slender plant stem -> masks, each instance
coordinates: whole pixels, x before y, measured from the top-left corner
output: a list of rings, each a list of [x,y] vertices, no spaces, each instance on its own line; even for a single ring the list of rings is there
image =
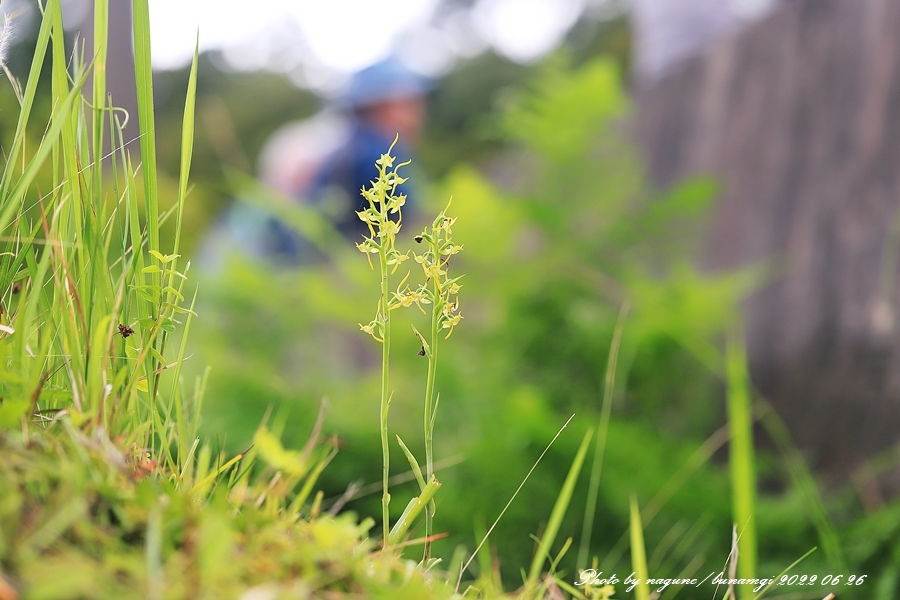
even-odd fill
[[[434,299],[431,323],[431,340],[426,387],[424,422],[425,448],[426,454],[426,481],[430,481],[434,473],[433,440],[433,428],[435,404],[434,399],[434,386],[436,375],[437,358],[439,341],[439,321],[443,308],[443,301],[440,286],[440,281],[436,278],[434,282]],[[425,542],[424,559],[428,560],[430,552],[430,543],[429,539],[433,530],[434,505],[432,501],[425,509]]]
[[[726,352],[728,395],[727,399],[729,428],[731,432],[730,449],[730,465],[732,485],[733,518],[740,534],[737,544],[740,556],[737,568],[741,579],[751,579],[755,577],[757,554],[755,514],[756,475],[752,428],[752,416],[746,353],[742,332],[736,328],[728,336]],[[740,585],[740,597],[753,597],[752,585]]]
[[[394,247],[395,237],[401,226],[400,210],[405,200],[405,195],[396,196],[397,186],[405,180],[397,175],[397,169],[408,163],[403,163],[393,168],[394,157],[390,155],[397,138],[389,149],[376,163],[379,175],[377,181],[372,181],[372,187],[361,191],[362,195],[368,202],[368,208],[356,213],[366,225],[370,234],[356,247],[367,255],[378,254],[381,280],[380,296],[375,318],[370,324],[359,327],[382,344],[382,383],[379,421],[382,447],[383,469],[383,495],[382,502],[383,544],[386,549],[390,545],[389,486],[390,480],[389,463],[390,457],[388,431],[388,415],[391,401],[389,383],[389,363],[391,332],[390,315],[392,307],[390,299],[389,281],[390,267],[396,268],[407,256],[399,253]],[[389,218],[392,213],[397,214],[396,223]]]
[[[390,528],[389,515],[390,496],[389,491],[389,460],[390,456],[388,434],[388,413],[390,400],[389,393],[389,360],[391,333],[390,328],[390,313],[388,309],[389,291],[389,275],[386,250],[387,241],[383,241],[379,252],[381,272],[381,289],[380,310],[383,321],[382,366],[382,383],[380,413],[380,422],[383,463],[383,489],[382,506],[383,528],[383,542],[385,549],[388,545]],[[388,220],[387,211],[382,200],[381,206],[382,220]]]
[[[459,571],[455,591],[458,592],[463,576],[466,571],[497,525],[532,474],[538,465],[554,443],[575,416],[573,413],[569,418],[562,426],[540,455],[527,473],[510,499],[501,511],[472,554]]]
[[[583,522],[582,533],[577,560],[577,568],[587,569],[596,506],[608,432],[619,350],[625,319],[630,308],[629,302],[624,302],[620,309],[610,347],[606,370],[604,394],[592,468]]]

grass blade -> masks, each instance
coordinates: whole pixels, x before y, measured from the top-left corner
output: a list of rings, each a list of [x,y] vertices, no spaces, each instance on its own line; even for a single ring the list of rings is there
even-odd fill
[[[789,572],[798,564],[804,560],[818,549],[813,547],[772,579],[772,581],[757,594],[753,596],[753,600],[758,600],[764,596],[768,591],[772,587],[778,582],[779,582],[781,577]]]
[[[170,273],[167,287],[174,288],[182,225],[183,212],[192,157],[198,59],[198,37],[196,42],[187,91],[183,118],[180,174],[176,218],[176,228],[173,251],[174,259],[168,268]],[[173,397],[176,403],[176,411],[179,435],[179,456],[183,456],[187,450],[188,438],[196,435],[197,421],[193,421],[189,428],[186,423],[183,409],[184,397],[179,391],[181,387],[179,380],[180,371],[185,351],[185,345],[196,300],[196,290],[195,292],[182,341],[173,382]],[[175,304],[174,294],[169,293],[167,301],[171,304]],[[191,429],[189,437],[187,429]]]
[[[422,491],[420,495],[412,499],[398,520],[391,529],[388,540],[387,545],[391,546],[399,543],[402,539],[415,519],[425,508],[437,492],[441,485],[436,478],[432,478]]]
[[[455,589],[458,591],[461,581],[463,575],[477,555],[479,551],[486,542],[488,538],[513,501],[519,493],[538,465],[556,440],[571,421],[575,417],[574,413],[563,425],[556,434],[535,462],[512,496],[482,539],[464,566],[460,569]]]
[[[199,50],[199,32],[196,39],[185,103],[182,131],[181,157],[178,196],[178,207],[176,215],[176,230],[173,254],[178,254],[182,226],[183,210],[187,193],[188,179],[191,167],[194,133],[196,96],[198,62]]]
[[[641,518],[636,496],[632,494],[630,500],[630,526],[631,548],[632,563],[634,570],[637,583],[635,596],[636,600],[649,600],[650,596],[649,587],[647,583],[648,575],[648,571]]]
[[[90,171],[92,178],[92,188],[94,197],[98,199],[102,197],[102,182],[103,168],[99,165],[102,161],[105,120],[103,116],[106,105],[108,34],[108,27],[109,11],[108,0],[94,0],[94,34],[93,47],[94,57],[92,73],[93,81],[93,151],[92,158],[96,167]]]
[[[761,418],[762,424],[785,458],[790,475],[794,485],[800,492],[807,504],[807,510],[819,537],[822,548],[829,565],[837,572],[845,572],[849,570],[838,536],[815,482],[802,455],[793,444],[790,434],[780,417],[769,407]]]
[[[159,251],[159,221],[155,132],[150,37],[149,0],[135,0],[133,4],[134,50],[141,156],[145,198],[149,250]],[[159,277],[155,274],[154,285],[159,286]]]
[[[738,565],[738,574],[741,579],[754,579],[756,568],[756,529],[754,517],[756,480],[755,475],[751,409],[749,397],[749,381],[744,343],[739,334],[733,333],[729,337],[727,344],[728,416],[731,433],[730,454],[730,466],[733,501],[733,517],[739,532],[738,546],[740,557]],[[752,596],[752,585],[743,585],[740,590],[742,598]]]
[[[24,97],[11,147],[8,151],[8,157],[0,184],[0,201],[6,201],[8,191],[11,185],[14,169],[26,138],[25,132],[33,106],[37,88],[52,29],[55,14],[60,10],[59,0],[50,0],[44,10],[44,17],[41,24],[25,90]],[[0,232],[4,229],[5,225],[0,225]]]
[[[594,431],[590,428],[586,433],[570,468],[568,474],[554,506],[545,531],[531,565],[528,577],[528,582],[533,585],[538,581],[544,562],[548,555],[559,529],[561,523],[569,504],[588,449],[589,442]]]
[[[612,399],[614,388],[618,356],[625,319],[630,307],[626,301],[621,307],[611,343],[607,364],[604,394],[591,474],[576,565],[580,568],[586,568],[588,564],[589,552],[600,481],[610,418]]]

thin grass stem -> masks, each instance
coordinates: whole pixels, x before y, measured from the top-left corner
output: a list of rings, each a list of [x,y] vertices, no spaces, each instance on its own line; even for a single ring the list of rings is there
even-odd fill
[[[611,344],[607,363],[603,401],[594,455],[580,542],[576,565],[582,568],[586,568],[589,558],[589,552],[598,495],[599,491],[599,486],[608,432],[615,381],[617,363],[625,319],[630,308],[629,304],[625,301],[620,309]]]
[[[756,484],[752,430],[752,418],[749,395],[749,381],[743,340],[739,333],[732,331],[727,344],[728,416],[731,433],[730,456],[730,466],[733,500],[733,518],[742,533],[737,543],[741,559],[738,564],[738,573],[741,579],[751,579],[755,577],[756,563],[755,488]],[[752,585],[744,585],[740,587],[740,597],[752,597]]]
[[[460,570],[455,589],[458,592],[463,575],[476,557],[488,538],[508,509],[543,458],[574,417],[573,413],[557,432],[548,444],[525,476],[520,484],[491,526],[485,534],[473,553]]]

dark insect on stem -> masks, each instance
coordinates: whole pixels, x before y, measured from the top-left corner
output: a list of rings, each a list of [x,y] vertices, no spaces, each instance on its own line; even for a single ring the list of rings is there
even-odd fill
[[[118,332],[122,337],[123,339],[128,337],[134,334],[134,330],[130,327],[123,324],[118,324]]]
[[[423,239],[423,236],[421,235],[416,235],[414,238],[415,242],[420,243],[422,243]]]
[[[426,354],[426,352],[424,346],[423,346],[418,353],[419,356],[425,356]]]

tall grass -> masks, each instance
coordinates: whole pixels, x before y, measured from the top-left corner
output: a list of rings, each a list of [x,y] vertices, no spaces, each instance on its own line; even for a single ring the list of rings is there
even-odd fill
[[[71,58],[66,54],[59,1],[49,0],[46,5],[17,126],[0,185],[0,229],[4,251],[0,260],[0,289],[13,291],[4,299],[4,337],[0,339],[6,367],[0,375],[4,401],[0,409],[0,427],[32,429],[31,414],[42,414],[45,422],[66,418],[87,435],[116,441],[136,459],[164,465],[188,483],[199,453],[195,442],[203,385],[188,394],[179,380],[186,347],[171,348],[172,335],[181,327],[184,341],[194,315],[193,300],[186,299],[188,262],[180,266],[178,252],[193,140],[197,71],[196,51],[190,72],[182,130],[181,169],[177,198],[171,211],[161,213],[157,183],[148,1],[134,2],[135,67],[139,115],[128,115],[113,106],[106,89],[108,2],[95,1],[94,55],[85,57],[79,47]],[[51,51],[52,116],[36,150],[28,156],[26,141],[36,128],[30,122],[48,47]],[[128,150],[121,130],[126,118],[140,119],[140,163]],[[174,216],[176,235],[163,246],[159,236],[160,224]],[[82,90],[90,73],[93,77],[90,94]]]
[[[731,434],[730,449],[730,470],[731,474],[734,518],[738,533],[738,544],[737,570],[741,579],[751,579],[755,577],[757,544],[756,537],[756,475],[752,431],[753,422],[749,391],[750,387],[744,343],[742,337],[733,332],[728,339],[726,356],[728,389],[727,399],[729,426]],[[742,585],[740,589],[740,597],[753,597],[753,585]]]
[[[66,54],[60,0],[46,1],[35,50],[0,183],[0,453],[0,590],[6,598],[10,580],[22,587],[24,597],[228,598],[261,583],[290,587],[300,572],[314,589],[345,587],[371,597],[393,588],[398,598],[428,597],[432,587],[394,554],[372,559],[366,538],[371,522],[358,524],[349,518],[318,520],[322,494],[313,494],[317,478],[334,454],[334,443],[323,443],[321,418],[302,451],[287,450],[264,423],[257,432],[252,449],[229,457],[196,437],[205,377],[190,386],[180,377],[197,294],[189,280],[190,263],[179,257],[182,216],[188,197],[198,65],[196,48],[186,91],[178,191],[173,203],[161,197],[156,165],[148,0],[135,0],[133,24],[138,115],[128,115],[113,105],[106,90],[107,1],[95,1],[94,55]],[[122,132],[125,118],[140,121],[140,158],[130,151]],[[52,105],[49,123],[33,123],[37,97],[49,93]],[[175,234],[166,240],[161,225],[173,218]],[[39,87],[49,74],[49,91]],[[92,90],[84,86],[92,73]]]
[[[641,516],[636,496],[632,494],[630,498],[630,525],[629,529],[631,541],[631,550],[632,564],[634,571],[634,578],[636,590],[635,595],[636,600],[649,600],[650,596],[649,587],[647,580],[649,576]]]
[[[588,558],[599,489],[600,480],[610,418],[618,358],[625,318],[630,308],[627,303],[621,306],[610,349],[606,369],[605,384],[600,417],[587,498],[582,526],[581,540],[576,564],[585,569],[588,564]]]
[[[555,503],[546,527],[540,540],[529,570],[527,583],[533,585],[537,582],[538,578],[541,574],[544,563],[550,555],[550,551],[558,534],[561,523],[572,497],[575,485],[579,476],[593,433],[590,428],[584,436]]]

